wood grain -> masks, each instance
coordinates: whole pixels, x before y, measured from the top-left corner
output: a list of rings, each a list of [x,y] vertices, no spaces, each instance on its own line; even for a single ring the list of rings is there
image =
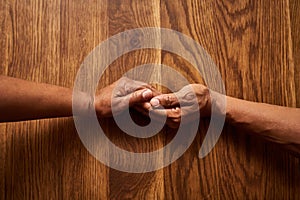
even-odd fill
[[[0,17],[5,25],[3,33],[6,37],[5,45],[0,48],[5,50],[5,63],[1,63],[7,75],[34,81],[49,83],[68,87],[72,87],[73,81],[80,64],[88,53],[92,50],[94,46],[107,37],[101,24],[107,15],[104,0],[101,5],[96,2],[92,4],[86,4],[82,1],[77,3],[54,1],[49,2],[37,1],[22,2],[16,1],[6,1],[5,16]],[[5,155],[4,176],[0,178],[5,181],[3,196],[8,199],[14,198],[19,199],[40,199],[44,198],[55,199],[81,199],[85,198],[94,199],[106,199],[108,192],[106,177],[108,170],[94,158],[90,156],[78,138],[72,119],[46,120],[16,123],[6,124],[6,131],[1,132],[1,140],[5,140],[7,152]],[[76,12],[81,9],[81,13]]]
[[[292,41],[294,66],[295,68],[295,81],[296,89],[297,103],[297,107],[300,107],[300,97],[299,99],[300,93],[300,19],[298,15],[298,14],[300,7],[300,2],[296,0],[291,0],[289,1],[290,9],[290,20]]]
[[[113,35],[126,30],[141,27],[160,27],[159,16],[159,0],[151,1],[127,0],[125,1],[110,1],[108,5],[109,27],[109,35]],[[133,174],[121,172],[111,169],[110,170],[109,178],[110,196],[111,199],[164,199],[163,176],[163,170],[141,174]],[[160,51],[143,50],[130,53],[120,58],[110,66],[111,72],[109,77],[115,81],[125,73],[136,66],[149,63],[160,63]],[[163,147],[163,135],[159,133],[157,137],[146,140],[139,140],[135,138],[127,136],[119,130],[115,128],[110,128],[109,133],[110,137],[115,144],[129,151],[140,152],[146,152],[155,150],[159,148]],[[154,76],[160,76],[159,71],[149,70],[148,74]],[[160,43],[160,39],[152,42]]]
[[[250,100],[289,106],[296,106],[295,84],[293,84],[294,70],[292,59],[290,38],[288,6],[287,2],[275,3],[270,3],[266,1],[241,1],[237,2],[227,1],[196,1],[178,2],[162,1],[161,23],[163,27],[171,28],[182,32],[192,37],[197,41],[208,51],[219,67],[225,84],[228,95]],[[221,198],[236,199],[247,198],[297,198],[299,194],[287,190],[296,190],[299,178],[298,165],[291,166],[277,160],[290,160],[286,163],[298,161],[279,150],[277,146],[273,146],[265,143],[258,138],[254,138],[244,134],[242,130],[235,130],[230,127],[225,127],[222,137],[212,153],[200,162],[207,160],[215,165],[210,167],[206,165],[205,169],[209,169],[211,182],[200,178],[200,185],[207,185],[210,190],[206,191],[201,187],[195,191],[195,196],[190,192],[186,198]],[[194,185],[199,185],[194,179],[180,178],[168,180],[167,191],[172,191],[172,198],[183,196],[182,190],[178,190],[183,184]],[[178,177],[178,170],[181,175],[189,172],[192,167],[187,168],[183,173],[177,165],[184,166],[186,162],[179,160],[165,171],[171,177]],[[275,181],[281,177],[289,177],[288,182],[294,187],[287,187],[287,180]],[[271,182],[275,187],[282,189],[276,190],[269,188]],[[183,156],[182,160],[193,155],[188,153]],[[291,171],[294,177],[287,176]],[[265,155],[267,158],[269,163],[265,163]],[[192,164],[193,157],[188,159]],[[198,178],[197,172],[193,175]],[[207,177],[206,174],[199,177]],[[163,57],[170,57],[169,54]],[[214,186],[218,189],[213,190]]]
[[[202,1],[198,0],[157,0],[151,1],[141,0],[80,0],[74,1],[58,0],[50,1],[32,0],[28,1],[0,0],[0,74],[21,78],[33,81],[72,87],[77,71],[85,57],[102,41],[122,31],[140,27],[159,27],[170,28],[181,32],[197,41],[210,55],[220,70],[228,95],[248,100],[300,108],[300,56],[299,42],[300,18],[298,13],[300,5],[297,0],[270,1],[266,0],[219,1],[215,0]],[[217,144],[211,153],[203,159],[198,159],[198,152],[210,121],[202,119],[196,139],[182,157],[169,166],[154,172],[139,174],[121,172],[107,167],[90,155],[79,139],[72,118],[64,118],[0,124],[0,199],[300,199],[300,182],[299,159],[290,154],[277,145],[263,141],[262,139],[226,125]],[[144,49],[123,55],[110,65],[99,83],[99,88],[106,86],[119,78],[127,71],[139,65],[149,63],[160,63],[170,66],[180,72],[191,82],[204,83],[202,77],[196,74],[192,65],[179,56],[165,51]],[[162,147],[172,140],[177,131],[166,127],[151,139],[139,139],[128,136],[117,127],[113,119],[101,120],[101,125],[108,137],[118,146],[129,151],[140,152],[152,151]],[[163,71],[150,69],[144,72],[159,80],[167,76]],[[133,111],[132,117],[139,123],[144,123],[148,119]],[[165,88],[158,85],[159,91],[168,92]],[[172,152],[163,156],[172,156]]]

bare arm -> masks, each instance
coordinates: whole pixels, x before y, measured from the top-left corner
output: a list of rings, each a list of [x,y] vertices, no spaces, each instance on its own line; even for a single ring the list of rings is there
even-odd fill
[[[257,103],[226,96],[226,109],[225,113],[227,122],[232,125],[257,135],[262,136],[272,141],[279,143],[284,144],[296,152],[300,153],[300,108],[292,108],[261,103]],[[201,116],[209,117],[211,109],[211,103],[212,101],[209,89],[203,85],[199,84],[192,84],[187,87],[185,87],[176,93],[183,101],[183,107],[175,109],[174,108],[179,107],[179,102],[174,94],[163,94],[155,97],[150,101],[155,111],[155,107],[159,104],[167,108],[167,114],[169,126],[175,128],[179,126],[181,118],[192,116],[195,112],[199,112],[192,103],[188,104],[189,100],[185,96],[190,96],[189,94],[195,92],[197,98],[196,102],[200,110]],[[218,105],[219,98],[214,99]],[[156,114],[161,115],[162,113],[157,110]]]
[[[35,119],[54,117],[66,117],[72,115],[72,92],[69,88],[65,88],[57,86],[47,84],[43,84],[27,81],[20,79],[9,77],[4,76],[0,76],[0,111],[1,109],[0,120],[1,122],[8,121],[15,121]],[[83,98],[86,98],[83,94]]]
[[[67,117],[72,116],[72,89],[48,84],[38,83],[0,75],[0,122],[18,121],[36,119],[58,117]],[[90,96],[84,93],[80,93],[80,99],[75,106],[79,107],[83,113],[89,108],[94,101],[93,107],[94,106],[99,117],[107,117],[111,116],[111,99],[113,97],[113,89],[117,86],[120,91],[118,96],[115,96],[115,101],[120,110],[124,109],[126,105],[122,105],[117,102],[123,102],[125,97],[130,99],[131,106],[141,103],[151,98],[153,94],[151,90],[147,89],[148,85],[145,84],[145,87],[141,87],[141,83],[129,79],[123,78],[118,81],[104,88],[95,96],[95,100]],[[127,86],[131,84],[131,88]]]
[[[271,140],[279,143],[288,144],[295,144],[300,146],[300,108],[292,108],[261,103],[257,103],[234,98],[230,97],[227,97],[226,118],[229,123],[235,126],[240,127],[251,132],[252,133],[263,136]]]

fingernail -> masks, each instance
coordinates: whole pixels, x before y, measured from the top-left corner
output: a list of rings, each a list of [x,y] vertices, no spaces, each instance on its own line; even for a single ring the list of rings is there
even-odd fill
[[[179,107],[175,107],[177,108],[173,108],[171,109],[175,112],[178,112],[179,111]]]
[[[145,105],[146,108],[149,109],[151,108],[151,104],[148,102],[146,102]]]
[[[160,103],[158,99],[154,98],[153,99],[152,98],[150,102],[153,107],[154,105],[154,107],[159,105]]]
[[[142,95],[144,99],[148,99],[152,97],[152,91],[151,90],[147,90],[143,92]]]

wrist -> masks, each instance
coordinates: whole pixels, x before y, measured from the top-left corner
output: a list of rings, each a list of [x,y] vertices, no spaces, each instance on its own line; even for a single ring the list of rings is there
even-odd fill
[[[73,103],[72,108],[74,117],[75,116],[89,116],[95,110],[94,103],[94,96],[87,93],[86,93],[79,91],[75,92],[74,90],[73,95]]]
[[[209,93],[210,97],[210,106],[211,112],[213,111],[212,109],[214,105],[214,114],[221,115],[225,115],[227,118],[227,108],[226,110],[227,102],[227,96],[223,94],[216,92],[212,90],[211,89]]]

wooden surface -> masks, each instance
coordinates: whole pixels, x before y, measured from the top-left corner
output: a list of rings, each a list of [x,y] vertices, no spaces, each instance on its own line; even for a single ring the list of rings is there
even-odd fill
[[[300,107],[300,47],[299,38],[300,32],[299,1],[295,0],[270,1],[266,0],[253,1],[183,0],[159,0],[149,1],[144,0],[58,1],[24,1],[0,0],[0,74],[68,87],[72,87],[79,66],[91,50],[108,37],[129,29],[148,26],[171,28],[190,36],[204,47],[219,67],[228,95],[254,101],[294,107]],[[107,167],[91,156],[82,144],[77,134],[72,118],[0,124],[0,199],[244,199],[300,199],[300,160],[279,147],[226,125],[221,137],[212,152],[203,159],[198,159],[198,153],[208,122],[202,121],[196,139],[184,155],[171,165],[158,171],[142,174],[132,174],[117,171]],[[145,63],[161,63],[171,66],[184,74],[192,82],[198,82],[202,79],[190,74],[191,65],[178,56],[157,50],[141,50],[124,55],[115,61],[106,72],[99,85],[103,87],[117,79],[128,70]],[[100,122],[111,140],[122,148],[136,152],[152,151],[165,145],[174,135],[176,131],[166,128],[157,135],[147,141],[127,136],[114,126],[113,120],[109,119]],[[157,71],[151,71],[152,76],[164,77]],[[135,117],[139,118],[139,113],[134,113]]]

